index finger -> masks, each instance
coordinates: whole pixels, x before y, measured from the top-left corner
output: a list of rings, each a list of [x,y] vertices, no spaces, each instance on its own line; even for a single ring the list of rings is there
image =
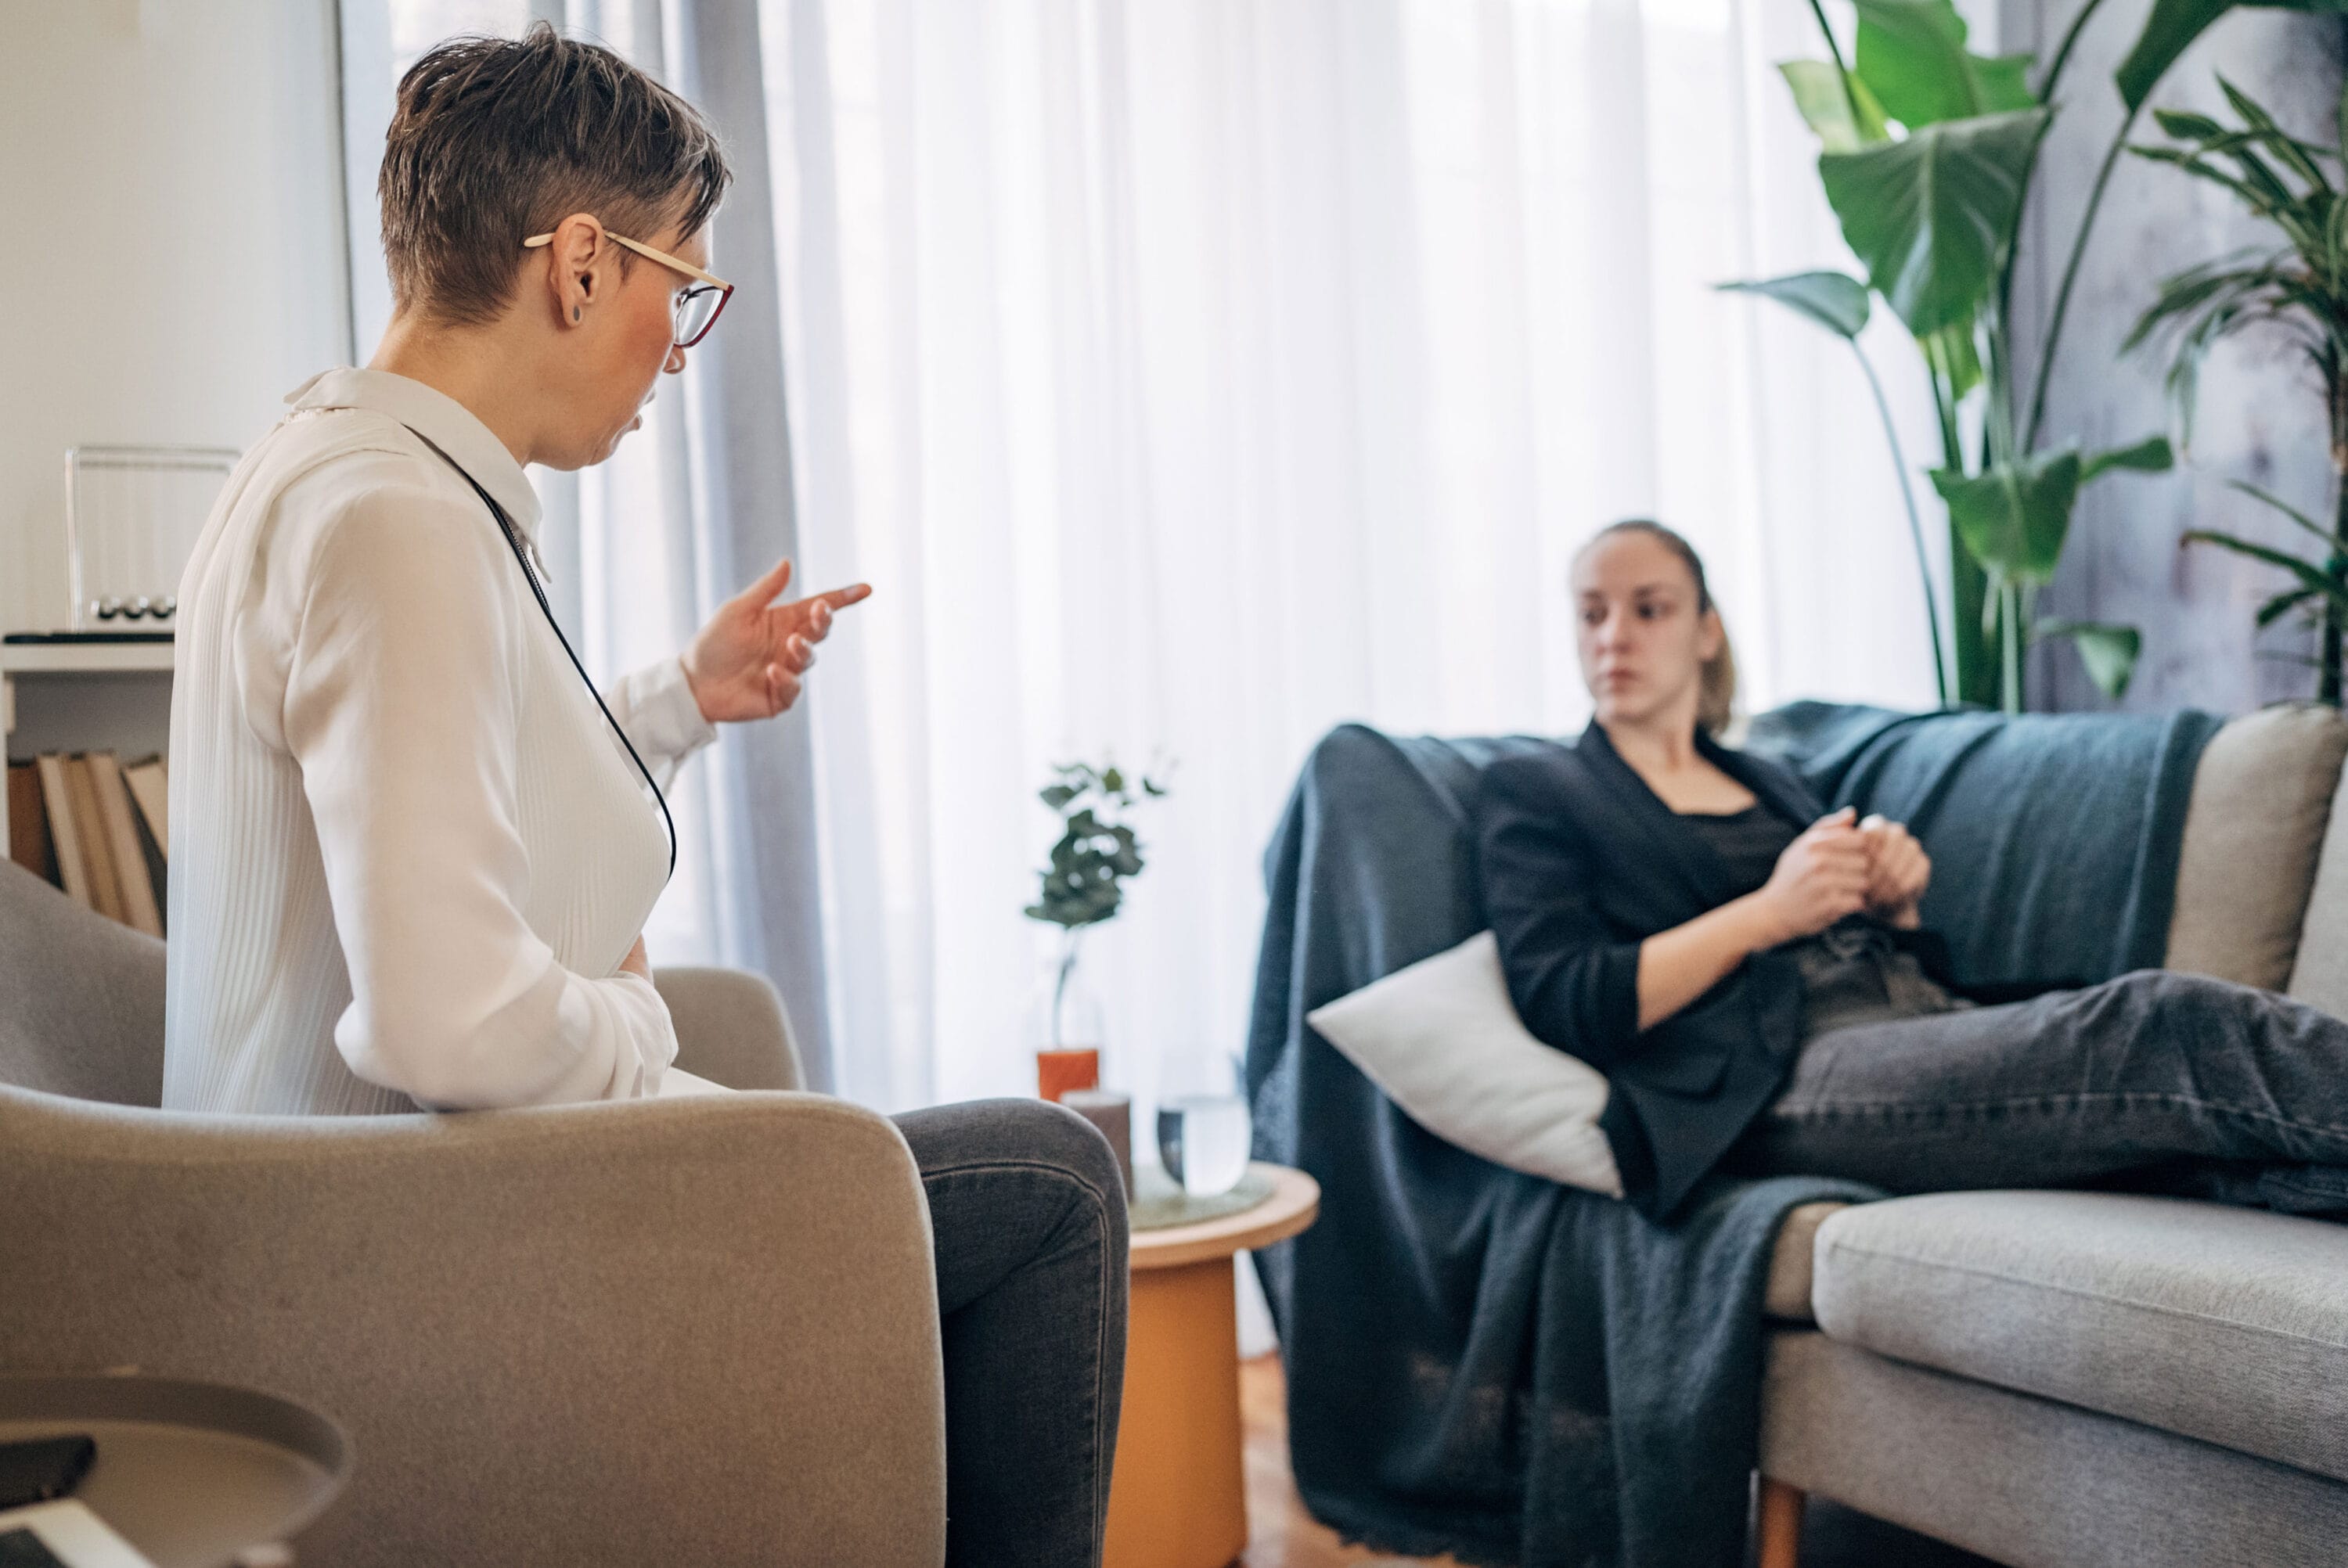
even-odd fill
[[[860,583],[812,596],[809,602],[821,602],[835,610],[843,609],[870,598],[873,590],[869,584]]]

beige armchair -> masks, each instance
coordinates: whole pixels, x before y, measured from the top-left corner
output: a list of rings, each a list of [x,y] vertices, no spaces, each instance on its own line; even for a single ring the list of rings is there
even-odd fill
[[[245,1384],[298,1399],[335,1418],[354,1440],[355,1479],[340,1501],[296,1543],[304,1568],[640,1564],[936,1564],[943,1559],[944,1475],[941,1359],[926,1204],[910,1152],[885,1117],[804,1092],[780,1005],[762,980],[727,971],[672,969],[661,975],[691,1071],[757,1093],[641,1104],[353,1119],[221,1118],[160,1112],[163,946],[88,912],[20,868],[0,862],[0,1370],[122,1368]]]

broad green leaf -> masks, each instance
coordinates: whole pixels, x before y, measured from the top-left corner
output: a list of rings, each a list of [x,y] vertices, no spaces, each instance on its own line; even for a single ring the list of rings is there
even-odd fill
[[[2028,73],[2035,61],[2034,56],[2025,53],[1994,56],[1971,56],[1986,112],[2003,112],[2028,108],[2042,102],[2027,82]]]
[[[1831,61],[1802,60],[1781,63],[1779,69],[1792,91],[1798,111],[1828,151],[1851,151],[1865,144],[1889,140],[1890,134],[1884,112],[1865,83],[1855,77],[1848,77]]]
[[[2131,111],[2138,109],[2164,74],[2202,32],[2235,7],[2235,0],[2156,0],[2134,46],[2116,72],[2115,79],[2123,99]],[[2281,4],[2261,7],[2331,15],[2348,14],[2348,0],[2284,0]]]
[[[1718,284],[1719,291],[1757,294],[1775,301],[1842,338],[1854,339],[1865,326],[1869,313],[1869,296],[1864,284],[1843,274],[1827,270],[1790,275],[1773,280]]]
[[[1989,292],[1999,259],[2013,230],[2029,167],[2048,114],[2043,108],[1929,125],[1902,140],[1820,157],[1821,180],[1849,246],[1868,270],[1869,282],[1919,337],[1968,317]]]
[[[1966,51],[1967,26],[1949,0],[1856,0],[1859,21],[1854,70],[1890,116],[1912,130],[1930,124],[2033,108],[2037,104],[2024,80],[2028,56],[1987,59]]]
[[[2080,482],[2084,486],[2109,470],[2121,469],[2147,473],[2167,472],[2174,466],[2174,455],[2166,436],[2154,436],[2126,447],[2107,450],[2091,455],[2084,464]]]
[[[2014,582],[2042,586],[2052,579],[2065,539],[2083,470],[2076,448],[2065,447],[2031,455],[2016,463],[2000,465],[1977,477],[1934,469],[1930,477],[1948,507],[1952,523],[1974,558],[1995,575]]]
[[[2090,680],[2108,697],[2116,700],[2125,694],[2141,650],[2141,637],[2137,628],[2119,624],[2056,620],[2041,620],[2032,630],[2033,641],[2066,638],[2076,647]]]

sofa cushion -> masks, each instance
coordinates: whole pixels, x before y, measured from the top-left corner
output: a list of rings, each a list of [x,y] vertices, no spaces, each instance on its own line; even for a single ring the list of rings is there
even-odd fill
[[[2165,967],[2278,990],[2289,984],[2348,744],[2348,721],[2330,707],[2292,702],[2232,720],[2212,738],[2198,764],[2180,852]]]
[[[1930,1194],[1851,1207],[1829,1216],[1818,1234],[1813,1299],[1818,1323],[1834,1339],[1927,1367],[2138,1421],[2347,1481],[2348,1475],[2348,1227],[2256,1211],[2112,1193],[2000,1192]]]
[[[1504,1167],[1617,1198],[1623,1193],[1610,1144],[1599,1123],[1608,1095],[1607,1079],[1581,1061],[1540,1040],[1523,1026],[1509,997],[1494,936],[1488,930],[1309,1012],[1308,1022],[1419,1125],[1451,1143]]]
[[[1901,1363],[1807,1331],[1786,1330],[1769,1335],[1759,1456],[1763,1474],[2013,1568],[2340,1568],[2348,1531],[2348,1487],[2301,1470],[2103,1414]],[[1916,1546],[1876,1555],[1838,1554],[1833,1562],[1872,1568],[1950,1568],[1979,1559]]]
[[[2343,795],[2348,795],[2348,779],[2343,779],[2333,804],[2333,820],[2341,825],[2341,832],[2326,832],[2317,861],[2300,942],[2288,988],[2291,996],[2339,1016],[2348,1016],[2348,813],[2342,812]]]

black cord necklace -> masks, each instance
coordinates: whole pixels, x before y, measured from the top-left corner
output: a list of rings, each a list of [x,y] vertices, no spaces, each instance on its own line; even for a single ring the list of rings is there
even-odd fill
[[[427,437],[408,428],[465,479],[490,511],[525,577],[549,624],[578,673],[648,785],[664,818],[669,840],[669,877],[673,878],[677,856],[677,833],[665,797],[625,732],[612,712],[561,630],[545,591],[523,548],[518,531],[506,511],[474,477]]]

